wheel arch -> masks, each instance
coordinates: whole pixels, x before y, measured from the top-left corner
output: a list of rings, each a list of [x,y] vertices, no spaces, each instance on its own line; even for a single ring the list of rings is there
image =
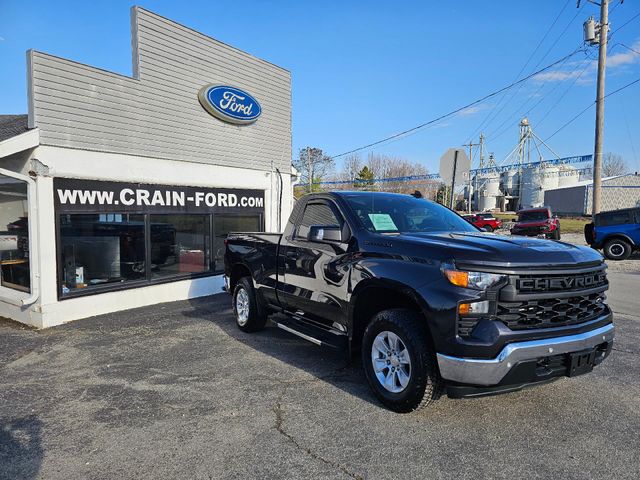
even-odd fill
[[[237,263],[232,266],[231,272],[229,276],[229,289],[230,293],[233,293],[238,282],[242,278],[246,276],[252,278],[251,271],[248,266],[242,263]]]
[[[621,233],[613,233],[606,236],[599,242],[603,248],[606,243],[611,240],[623,240],[630,245],[632,249],[639,248],[635,243],[630,237],[625,234]]]
[[[358,284],[351,297],[349,305],[349,331],[351,350],[358,350],[364,331],[370,320],[381,311],[394,308],[405,308],[419,313],[425,317],[425,324],[430,335],[430,330],[427,320],[429,306],[423,298],[411,287],[405,284],[393,281],[372,280],[365,283]]]

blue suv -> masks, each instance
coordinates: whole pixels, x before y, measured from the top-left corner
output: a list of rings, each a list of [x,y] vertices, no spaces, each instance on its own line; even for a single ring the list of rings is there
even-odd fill
[[[640,249],[640,207],[603,212],[595,215],[595,221],[585,226],[585,240],[594,248],[603,250],[605,257],[611,260],[623,260],[628,258],[634,250]]]

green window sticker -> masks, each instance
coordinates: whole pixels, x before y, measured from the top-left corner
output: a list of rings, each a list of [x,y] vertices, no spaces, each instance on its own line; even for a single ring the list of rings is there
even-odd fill
[[[377,213],[368,215],[376,231],[398,231],[398,229],[390,215],[381,213]]]

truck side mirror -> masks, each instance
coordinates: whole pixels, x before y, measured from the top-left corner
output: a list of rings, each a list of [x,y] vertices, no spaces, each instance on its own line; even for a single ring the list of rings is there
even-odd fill
[[[313,225],[309,227],[309,232],[307,238],[308,241],[320,243],[342,242],[342,230],[339,226],[335,225]]]

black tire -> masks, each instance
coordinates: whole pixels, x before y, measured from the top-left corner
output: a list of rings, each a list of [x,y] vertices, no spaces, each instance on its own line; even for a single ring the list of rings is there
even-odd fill
[[[611,239],[606,242],[603,250],[606,258],[612,260],[624,260],[628,258],[632,252],[632,248],[630,244],[624,240],[615,238],[617,239]]]
[[[375,315],[365,330],[362,342],[362,361],[367,380],[376,397],[389,409],[402,414],[423,408],[433,403],[441,396],[443,385],[437,366],[437,362],[430,336],[426,327],[424,317],[415,311],[403,309],[389,309]],[[399,338],[408,352],[410,359],[409,381],[401,391],[395,393],[385,388],[376,375],[373,364],[373,357],[376,353],[373,346],[375,338],[385,332],[391,332]],[[378,360],[384,362],[385,358],[376,356]],[[394,382],[394,386],[401,388],[398,384]],[[380,374],[385,375],[384,370]]]
[[[482,228],[485,232],[493,232],[493,230],[491,226],[488,225]]]
[[[561,238],[561,233],[559,228],[558,228],[552,232],[550,238],[554,240],[560,240]]]
[[[250,277],[243,277],[238,282],[234,290],[232,300],[233,310],[237,325],[239,329],[245,332],[256,332],[264,328],[267,320],[267,315],[262,306],[257,300],[254,288]],[[244,311],[245,304],[248,311]],[[241,300],[239,306],[239,295]],[[246,294],[245,298],[242,297]]]

